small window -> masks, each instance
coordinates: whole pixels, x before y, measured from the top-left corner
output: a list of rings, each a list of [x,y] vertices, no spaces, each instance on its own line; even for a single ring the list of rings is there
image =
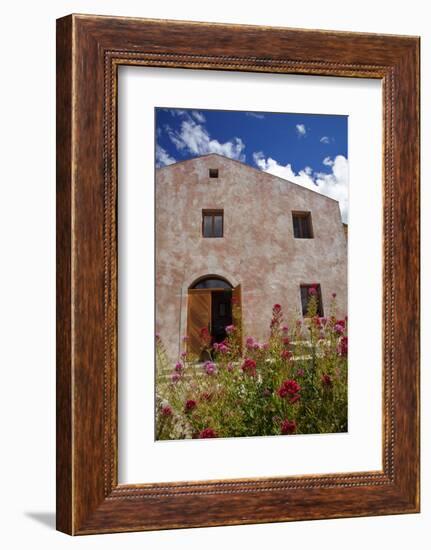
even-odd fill
[[[219,238],[223,237],[224,214],[223,210],[202,210],[202,233],[203,237],[208,238]]]
[[[308,305],[310,297],[314,294],[317,298],[318,303],[317,306],[317,315],[322,318],[324,314],[323,307],[320,284],[301,284],[300,287],[301,299],[302,313],[303,317],[308,317]]]
[[[311,216],[311,212],[292,212],[293,223],[294,237],[297,238],[313,238],[313,234]]]
[[[212,178],[218,178],[219,176],[219,171],[218,169],[210,168],[209,171],[209,177]]]

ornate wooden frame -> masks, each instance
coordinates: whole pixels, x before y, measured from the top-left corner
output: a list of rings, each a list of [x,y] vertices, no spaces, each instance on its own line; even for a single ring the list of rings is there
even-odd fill
[[[388,514],[419,512],[419,38],[413,37],[187,22],[72,15],[57,21],[57,529],[70,534],[79,534]],[[383,471],[252,479],[134,485],[119,485],[117,479],[117,402],[116,309],[117,305],[116,206],[116,98],[118,66],[123,64],[237,71],[344,76],[381,79],[383,84],[384,118],[384,199],[383,414]]]

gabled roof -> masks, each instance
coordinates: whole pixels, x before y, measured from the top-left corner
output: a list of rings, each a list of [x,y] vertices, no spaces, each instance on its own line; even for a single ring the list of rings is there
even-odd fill
[[[263,175],[269,179],[274,179],[274,178],[298,187],[302,190],[314,193],[328,200],[333,201],[339,203],[339,201],[328,196],[308,188],[286,179],[269,173],[254,167],[248,164],[238,160],[216,153],[207,153],[209,154],[200,155],[187,159],[170,164],[162,167],[156,168],[156,170],[164,170],[175,167],[181,164],[195,163],[194,162],[207,157],[219,157],[225,161],[229,161],[233,163],[236,163],[247,169],[252,171],[257,172],[261,175]]]

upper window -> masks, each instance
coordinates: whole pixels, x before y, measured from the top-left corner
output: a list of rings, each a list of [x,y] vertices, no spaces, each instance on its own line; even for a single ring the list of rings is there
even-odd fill
[[[218,169],[210,168],[209,171],[209,177],[212,178],[218,178],[219,176],[219,171]]]
[[[316,313],[319,317],[323,317],[323,307],[320,284],[313,283],[315,284],[300,284],[301,301],[302,313],[303,317],[307,317],[308,315],[309,301],[312,296],[315,296],[317,300],[317,309]]]
[[[223,237],[224,214],[223,210],[202,210],[202,236],[206,238],[219,238]]]
[[[297,238],[313,238],[313,234],[311,216],[311,212],[292,212],[293,223],[294,237]]]

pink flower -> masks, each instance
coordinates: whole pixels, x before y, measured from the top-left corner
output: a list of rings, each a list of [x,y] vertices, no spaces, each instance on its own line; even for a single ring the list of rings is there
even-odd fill
[[[218,436],[216,432],[216,431],[211,428],[206,428],[199,433],[199,438],[217,438]]]
[[[274,304],[273,309],[273,314],[277,314],[281,312],[281,308],[282,309],[280,304]]]
[[[269,349],[269,345],[268,343],[264,343],[261,345],[261,349],[265,351]]]
[[[190,412],[196,408],[196,401],[192,399],[188,400],[187,400],[185,404],[185,412]]]
[[[258,351],[262,348],[261,347],[259,343],[258,342],[254,342],[253,347],[252,345],[253,350]]]
[[[335,324],[334,329],[335,332],[340,335],[343,334],[344,330],[344,325],[343,327],[340,323],[336,323],[338,324]]]
[[[244,373],[249,375],[250,376],[256,376],[256,363],[253,359],[247,358],[243,361],[242,367],[241,367]]]
[[[181,378],[181,374],[177,372],[174,372],[171,377],[172,384],[173,383],[177,383]]]
[[[313,286],[311,286],[308,290],[308,294],[311,296],[315,296],[317,293],[317,289]]]
[[[295,420],[289,421],[291,420],[285,419],[281,424],[281,434],[285,435],[289,435],[295,433],[296,429],[296,424]]]
[[[208,361],[206,362],[205,362],[203,367],[206,374],[210,376],[216,374],[217,371],[215,363]]]
[[[229,372],[232,372],[234,368],[234,365],[230,362],[229,362],[226,367]]]
[[[286,337],[282,339],[282,343],[286,346],[287,346],[291,343],[290,342],[289,338]]]
[[[176,372],[181,373],[184,367],[182,363],[181,362],[177,362],[174,367]]]
[[[229,349],[227,345],[223,343],[222,342],[219,346],[218,351],[223,354],[225,354],[229,352]]]
[[[252,349],[255,342],[253,337],[250,336],[246,338],[246,346],[247,348]]]
[[[227,334],[231,334],[235,332],[236,331],[236,327],[233,325],[229,325],[225,327],[225,330]]]
[[[166,417],[168,417],[172,416],[173,412],[172,413],[172,408],[168,405],[163,405],[161,409],[161,414]]]
[[[181,356],[181,358],[185,359],[187,355],[187,352],[185,351],[183,351],[180,356]]]
[[[305,369],[299,368],[296,372],[296,376],[301,378],[302,377],[303,377],[305,373],[304,370]]]
[[[285,333],[287,333],[289,329],[287,325],[286,325],[282,327],[282,331]]]
[[[325,317],[321,317],[320,320],[320,322],[324,327],[327,323],[327,318]]]

